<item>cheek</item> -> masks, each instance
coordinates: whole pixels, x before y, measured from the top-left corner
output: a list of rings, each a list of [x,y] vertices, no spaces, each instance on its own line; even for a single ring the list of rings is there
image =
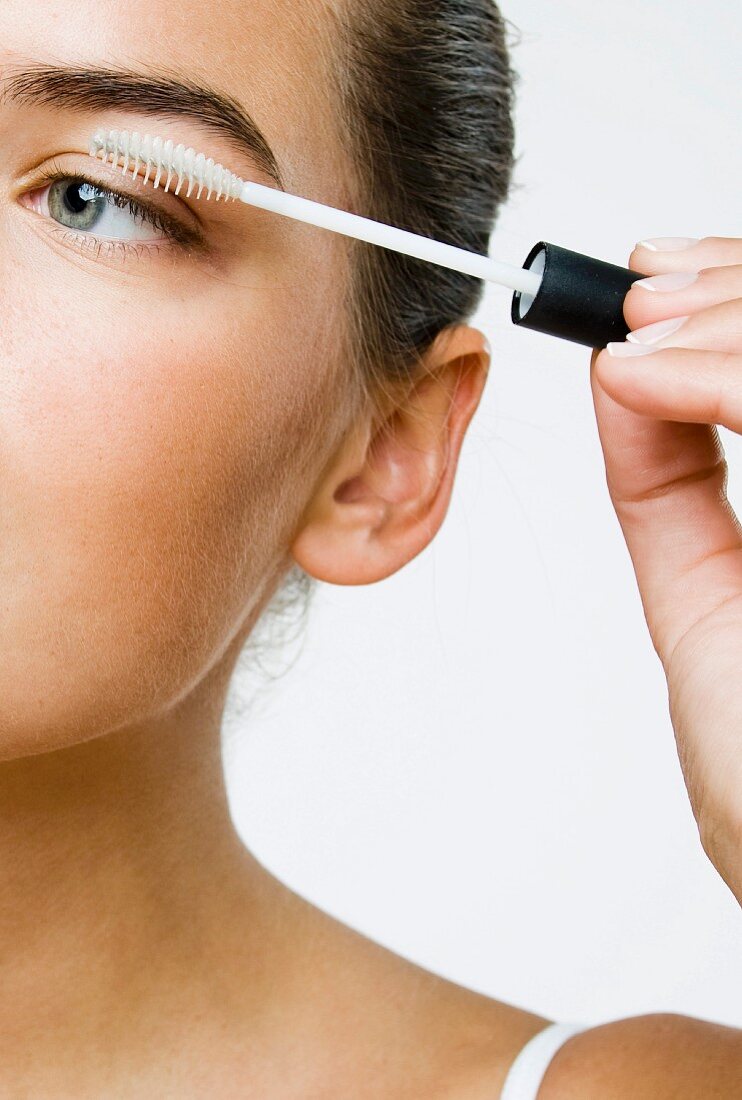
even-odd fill
[[[209,324],[183,323],[186,309],[161,306],[150,314],[118,297],[118,312],[103,326],[100,312],[81,310],[69,320],[69,299],[45,302],[45,325],[33,325],[25,308],[17,314],[3,359],[0,393],[0,588],[3,612],[0,622],[0,755],[22,752],[32,736],[35,751],[91,736],[147,714],[185,691],[219,655],[249,613],[252,601],[281,559],[292,520],[302,425],[309,422],[307,378],[298,347],[307,343],[298,332],[293,346],[270,320],[270,311],[257,304],[258,326],[247,314],[231,333],[206,309]]]

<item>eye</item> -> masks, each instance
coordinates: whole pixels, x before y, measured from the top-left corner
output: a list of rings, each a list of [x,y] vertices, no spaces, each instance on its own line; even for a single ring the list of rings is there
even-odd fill
[[[25,203],[40,214],[71,230],[110,239],[134,241],[160,241],[177,238],[177,231],[162,214],[137,202],[132,198],[103,187],[81,177],[67,176],[54,179],[50,183],[27,194]]]

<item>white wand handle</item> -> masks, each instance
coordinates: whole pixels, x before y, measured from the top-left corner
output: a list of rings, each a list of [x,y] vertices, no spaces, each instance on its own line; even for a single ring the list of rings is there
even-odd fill
[[[500,262],[489,257],[438,241],[370,219],[254,182],[245,182],[240,193],[241,200],[247,204],[376,245],[504,286],[524,294],[535,296],[541,283],[541,276],[535,272]]]

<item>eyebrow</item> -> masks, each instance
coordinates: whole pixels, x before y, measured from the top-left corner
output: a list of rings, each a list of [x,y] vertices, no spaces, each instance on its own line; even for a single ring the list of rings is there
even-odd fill
[[[114,109],[161,116],[187,117],[218,134],[271,178],[278,188],[284,189],[280,169],[272,148],[252,117],[239,102],[229,95],[164,71],[139,72],[115,67],[75,67],[35,64],[14,70],[3,81],[0,103],[7,100],[26,105],[43,105],[74,110],[100,111]]]

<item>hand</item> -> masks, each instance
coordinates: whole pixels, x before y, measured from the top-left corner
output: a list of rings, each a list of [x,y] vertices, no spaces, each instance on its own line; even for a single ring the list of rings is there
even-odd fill
[[[680,327],[658,340],[650,354],[631,341],[594,352],[591,364],[592,388],[610,495],[631,555],[651,636],[667,677],[671,718],[683,773],[705,851],[742,905],[742,528],[725,495],[727,468],[716,424],[742,433],[742,240],[708,237],[687,247],[656,251],[639,244],[631,255],[630,268],[646,275],[667,275],[652,286],[633,285],[626,298],[623,312],[632,330],[674,318]],[[679,273],[700,273],[696,279],[681,287]],[[638,341],[654,335],[639,331]]]

